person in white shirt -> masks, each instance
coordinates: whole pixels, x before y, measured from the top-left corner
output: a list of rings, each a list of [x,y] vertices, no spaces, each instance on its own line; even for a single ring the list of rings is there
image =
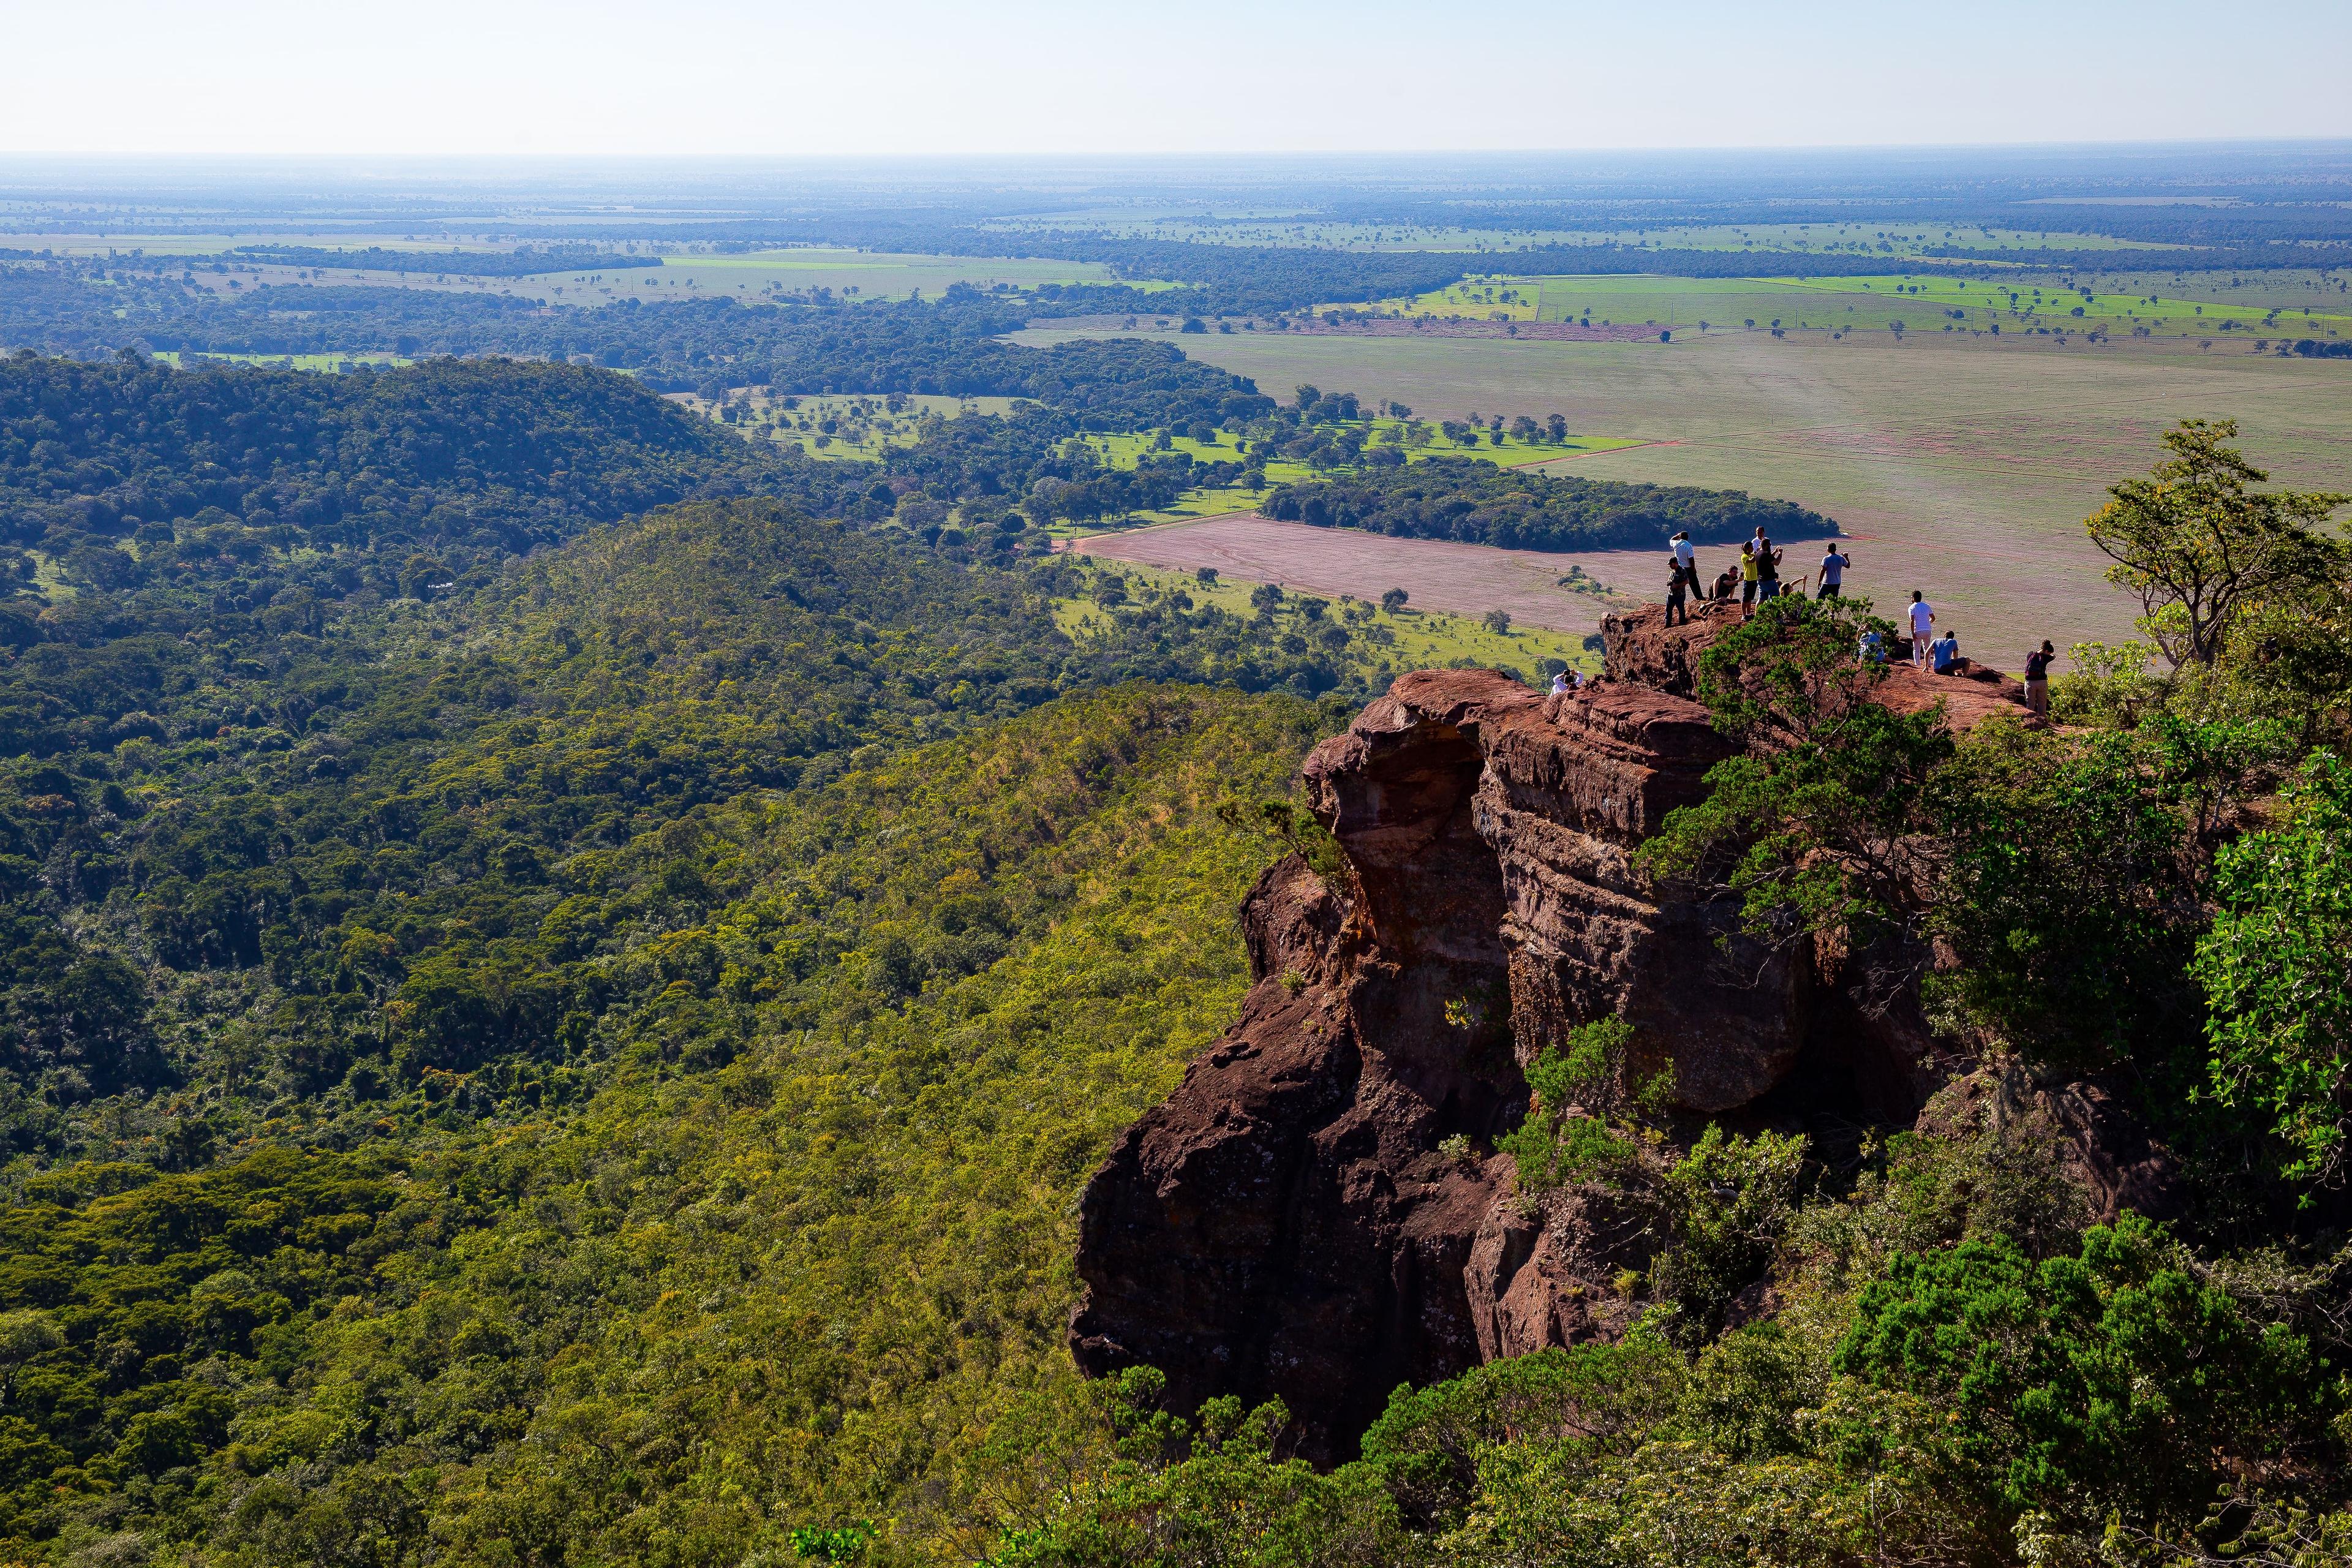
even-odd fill
[[[1551,683],[1549,694],[1554,696],[1564,695],[1571,689],[1567,670],[1555,673]]]
[[[1843,572],[1852,565],[1850,558],[1832,543],[1827,549],[1820,567],[1820,586],[1817,597],[1824,599],[1842,596]]]
[[[1935,619],[1933,607],[1925,601],[1921,591],[1914,590],[1908,610],[1914,667],[1925,670]]]

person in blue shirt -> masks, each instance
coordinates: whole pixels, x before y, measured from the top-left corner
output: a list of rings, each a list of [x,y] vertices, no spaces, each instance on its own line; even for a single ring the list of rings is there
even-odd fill
[[[1843,573],[1852,565],[1851,559],[1832,543],[1828,547],[1821,563],[1818,597],[1823,599],[1842,596]]]
[[[1953,673],[1959,658],[1959,650],[1956,634],[1948,628],[1930,646],[1934,672],[1939,675],[1948,675]]]

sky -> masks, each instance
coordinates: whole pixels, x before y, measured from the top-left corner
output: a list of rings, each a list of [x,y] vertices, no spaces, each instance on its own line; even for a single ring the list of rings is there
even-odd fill
[[[337,0],[0,1],[0,153],[787,156],[1798,147],[2352,136],[2352,5],[2343,0],[2247,0],[2221,10],[2162,0],[2134,4],[1739,4],[1672,0],[1465,7],[1376,0],[1197,0],[1153,6],[1055,0],[887,0],[877,5],[768,0],[410,0],[363,5]]]

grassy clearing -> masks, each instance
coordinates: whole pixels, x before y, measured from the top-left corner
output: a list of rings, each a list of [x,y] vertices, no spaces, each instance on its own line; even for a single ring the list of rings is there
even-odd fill
[[[232,363],[327,373],[343,372],[361,366],[394,367],[416,363],[411,359],[383,352],[362,352],[344,353],[266,354],[172,351],[159,351],[151,357],[179,368],[203,363]]]
[[[1498,633],[1475,617],[1406,607],[1393,615],[1367,601],[1339,595],[1326,599],[1330,618],[1380,646],[1370,660],[1381,674],[1394,674],[1423,668],[1474,667],[1507,669],[1532,682],[1540,679],[1543,659],[1556,659],[1593,673],[1601,668],[1598,650],[1585,647],[1585,636],[1518,625]],[[1249,595],[1261,585],[1258,581],[1220,574],[1213,583],[1202,583],[1197,574],[1121,561],[1107,561],[1090,578],[1114,574],[1124,581],[1131,599],[1182,594],[1195,605],[1211,605],[1247,617],[1257,613]],[[1082,640],[1108,629],[1107,616],[1090,598],[1081,595],[1055,602],[1055,618],[1067,635]]]
[[[1492,435],[1475,431],[1449,434],[1436,422],[1382,416],[1360,423],[1369,432],[1367,446],[1400,446],[1410,463],[1439,456],[1469,457],[1507,467],[1531,467],[1640,446],[1642,438],[1572,434],[1559,441],[1521,441],[1506,437],[1498,446]],[[1264,463],[1265,485],[1205,487],[1188,492],[1172,507],[1097,524],[1058,522],[1052,531],[1060,539],[1082,538],[1139,526],[1253,510],[1278,486],[1330,476],[1304,463],[1276,458]],[[1092,436],[1082,438],[1105,468],[1132,470],[1142,458],[1160,449],[1184,454],[1203,464],[1244,461],[1244,441],[1222,433],[1207,442],[1171,433],[1163,449],[1155,432]]]
[[[989,396],[961,398],[925,395],[774,395],[763,389],[746,389],[718,402],[691,394],[667,395],[669,400],[694,412],[733,426],[747,438],[795,446],[816,458],[878,462],[889,448],[914,444],[927,421],[971,414],[1003,415],[1016,400]]]

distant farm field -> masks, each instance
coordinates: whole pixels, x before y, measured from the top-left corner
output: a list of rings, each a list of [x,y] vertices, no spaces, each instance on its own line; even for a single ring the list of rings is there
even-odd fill
[[[826,294],[848,301],[938,297],[952,286],[1033,288],[1041,284],[1108,280],[1108,268],[1095,263],[897,254],[810,248],[730,256],[667,255],[659,268],[597,272],[560,272],[509,278],[476,278],[422,270],[408,273],[329,268],[315,270],[222,257],[236,270],[226,275],[198,270],[192,281],[216,292],[284,283],[409,288],[454,292],[497,293],[570,304],[602,305],[630,299],[654,303],[726,296],[741,300]]]
[[[1248,246],[1337,247],[1360,250],[1465,252],[1512,250],[1526,245],[1610,245],[1720,251],[1765,250],[1916,255],[1932,247],[1954,246],[1973,250],[2088,250],[2160,251],[2176,247],[2085,233],[1929,224],[1912,219],[1857,218],[1843,223],[1722,224],[1626,227],[1499,227],[1325,221],[1279,215],[1235,215],[1205,219],[1195,214],[1139,214],[1122,209],[1094,209],[1041,219],[1000,221],[992,226],[1007,233],[1099,232],[1127,237]]]
[[[2171,279],[2139,273],[2083,278],[2076,286],[2040,274],[1989,279],[1923,272],[1853,278],[1688,279],[1650,275],[1551,276],[1482,275],[1408,300],[1385,301],[1378,308],[1410,317],[1637,325],[1680,332],[1885,333],[2063,336],[2100,333],[2111,338],[2226,339],[2233,344],[2258,340],[2352,339],[2352,299],[2318,279],[2246,291],[2222,278]]]
[[[2144,471],[2158,454],[2160,431],[2184,416],[2240,418],[2246,449],[2281,482],[2352,491],[2352,365],[2214,350],[2076,349],[1865,336],[1801,342],[1741,333],[1665,345],[1295,335],[1260,332],[1181,339],[1188,351],[1277,389],[1304,383],[1407,403],[1424,417],[1457,417],[1470,410],[1565,414],[1573,426],[1669,442],[1578,458],[1579,475],[1734,489],[1796,501],[1831,515],[1853,536],[1857,586],[1884,600],[1918,587],[1994,639],[1996,663],[2021,637],[2069,642],[2126,636],[2135,606],[2101,577],[2105,564],[2080,526],[2116,479]]]

